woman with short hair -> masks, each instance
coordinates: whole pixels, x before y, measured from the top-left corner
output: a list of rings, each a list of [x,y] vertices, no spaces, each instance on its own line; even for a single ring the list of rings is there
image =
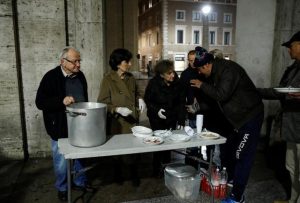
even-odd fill
[[[138,91],[135,78],[129,71],[131,65],[132,53],[126,49],[120,48],[115,50],[111,53],[109,61],[112,71],[105,75],[102,81],[98,98],[98,102],[107,104],[107,134],[110,135],[131,133],[131,128],[136,125],[139,119],[138,109],[141,113],[146,106]],[[138,155],[126,155],[122,156],[115,156],[115,181],[121,184],[123,180],[122,174],[123,162],[129,165],[133,186],[139,186],[140,182],[137,175],[137,164],[139,157]]]
[[[158,62],[154,68],[155,75],[149,82],[146,88],[144,97],[147,107],[147,115],[149,119],[152,130],[161,130],[170,129],[183,128],[185,121],[186,112],[185,109],[185,98],[180,84],[179,79],[174,69],[174,65],[173,61],[167,60],[163,60]],[[163,151],[161,152],[157,152],[153,154],[153,165],[154,169],[153,174],[155,176],[160,175],[160,163],[168,163],[170,160],[170,151]]]

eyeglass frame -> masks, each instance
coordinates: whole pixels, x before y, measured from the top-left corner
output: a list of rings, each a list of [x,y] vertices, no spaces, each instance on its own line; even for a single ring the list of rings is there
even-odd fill
[[[76,65],[78,64],[76,63],[81,64],[81,59],[73,61],[70,60],[66,58],[62,58],[65,60],[68,62],[69,62],[75,66]]]

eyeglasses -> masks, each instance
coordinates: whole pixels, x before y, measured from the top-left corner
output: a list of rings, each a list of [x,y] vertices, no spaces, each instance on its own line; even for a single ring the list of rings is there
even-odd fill
[[[65,60],[73,64],[74,66],[81,63],[81,62],[80,58],[79,60],[76,60],[72,61],[66,58],[62,58]]]

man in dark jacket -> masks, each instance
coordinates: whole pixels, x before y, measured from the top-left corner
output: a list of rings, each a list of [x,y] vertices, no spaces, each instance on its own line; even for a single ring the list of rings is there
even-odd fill
[[[60,55],[60,65],[46,73],[42,79],[38,88],[36,98],[36,106],[43,111],[44,122],[47,133],[51,138],[51,145],[53,156],[53,161],[56,178],[55,186],[58,191],[58,198],[63,201],[67,201],[67,163],[63,156],[58,149],[58,138],[68,138],[66,113],[65,112],[67,106],[75,102],[83,102],[88,101],[87,84],[84,74],[80,70],[80,53],[74,48],[70,47],[66,47]],[[74,180],[74,189],[89,190],[91,189],[87,184],[87,179],[84,173],[80,173]],[[75,160],[74,165],[74,171],[78,172],[83,169],[82,163],[78,160]]]
[[[196,97],[195,96],[195,87],[191,87],[190,84],[190,80],[193,79],[199,79],[199,75],[197,69],[193,66],[196,55],[195,50],[192,50],[188,52],[188,62],[189,64],[187,68],[181,73],[180,78],[180,82],[183,88],[184,94],[186,101],[186,105],[193,105],[195,101]],[[194,113],[188,113],[189,126],[193,128],[196,128],[196,112],[192,112]]]
[[[193,66],[198,67],[199,73],[207,76],[208,82],[204,82],[200,80],[191,80],[191,86],[200,88],[199,89],[204,95],[217,102],[218,106],[226,119],[230,122],[234,129],[228,136],[225,146],[225,153],[224,155],[221,145],[221,151],[222,163],[228,168],[229,178],[233,178],[233,185],[232,192],[228,198],[222,200],[222,203],[227,203],[244,202],[244,196],[243,194],[249,177],[250,171],[255,155],[257,145],[263,120],[263,104],[254,84],[248,76],[243,68],[233,61],[215,58],[202,47],[196,47],[196,58]]]
[[[282,119],[281,132],[283,139],[287,142],[286,157],[286,168],[290,173],[292,185],[291,190],[291,196],[290,200],[285,202],[292,203],[300,203],[300,124],[299,126],[300,118],[300,100],[299,93],[298,89],[300,88],[300,31],[294,34],[290,40],[281,45],[287,47],[291,58],[295,60],[293,64],[286,69],[280,81],[279,86],[283,88],[290,87],[298,88],[296,89],[291,88],[284,93],[277,92],[274,88],[260,88],[258,89],[260,93],[264,99],[280,100],[281,104]]]

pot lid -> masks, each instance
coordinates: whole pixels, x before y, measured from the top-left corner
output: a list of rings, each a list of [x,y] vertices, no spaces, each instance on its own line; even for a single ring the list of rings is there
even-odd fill
[[[180,178],[185,178],[195,176],[197,174],[197,170],[193,167],[189,165],[187,165],[180,163],[174,163],[176,164],[172,164],[168,165],[165,169],[165,172],[171,175],[172,176]]]

